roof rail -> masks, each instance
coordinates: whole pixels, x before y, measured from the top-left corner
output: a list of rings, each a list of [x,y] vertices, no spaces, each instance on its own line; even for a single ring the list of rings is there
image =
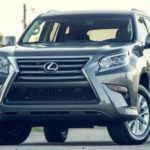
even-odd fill
[[[131,11],[136,12],[140,14],[143,14],[150,15],[142,10],[136,8],[132,8],[134,9],[131,9]]]
[[[49,10],[51,11],[47,11],[46,13],[50,13],[59,12],[56,10]]]

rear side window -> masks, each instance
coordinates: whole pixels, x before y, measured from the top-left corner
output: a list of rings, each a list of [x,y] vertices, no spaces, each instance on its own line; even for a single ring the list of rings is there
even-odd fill
[[[150,20],[149,19],[145,19],[146,24],[149,31],[150,34]]]
[[[146,37],[148,33],[147,29],[145,25],[145,21],[144,21],[143,17],[137,17],[137,22],[140,35],[141,39],[141,40],[143,43],[144,45],[146,38]]]

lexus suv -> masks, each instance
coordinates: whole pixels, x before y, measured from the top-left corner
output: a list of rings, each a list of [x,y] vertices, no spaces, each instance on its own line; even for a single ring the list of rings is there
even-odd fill
[[[90,128],[96,126],[106,126],[110,136],[115,143],[124,145],[141,144],[145,142],[149,136],[150,130],[150,96],[149,92],[150,74],[150,16],[142,11],[133,8],[131,11],[90,11],[68,12],[51,11],[40,15],[29,25],[15,46],[8,46],[0,49],[0,145],[15,144],[20,144],[28,137],[33,126],[43,126],[45,137],[48,142],[65,142],[69,128]]]

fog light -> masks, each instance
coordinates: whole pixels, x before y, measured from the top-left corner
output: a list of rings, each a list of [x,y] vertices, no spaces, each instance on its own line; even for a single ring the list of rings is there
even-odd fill
[[[128,91],[129,90],[125,87],[116,85],[107,85],[110,89],[116,92],[123,93],[127,93]]]
[[[110,90],[120,93],[124,98],[127,104],[130,106],[131,104],[129,93],[128,89],[126,87],[115,85],[107,85]]]

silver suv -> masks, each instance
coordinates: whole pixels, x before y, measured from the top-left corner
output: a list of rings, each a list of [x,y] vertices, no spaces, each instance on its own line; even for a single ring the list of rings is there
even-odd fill
[[[65,142],[69,128],[82,127],[107,126],[110,135],[114,142],[121,144],[142,144],[147,140],[150,130],[150,96],[149,92],[150,74],[150,16],[143,12],[135,9],[131,11],[100,11],[66,12],[48,12],[40,15],[30,24],[21,37],[16,46],[6,47],[0,49],[0,144],[20,144],[27,138],[32,126],[43,126],[46,139],[49,142]]]

